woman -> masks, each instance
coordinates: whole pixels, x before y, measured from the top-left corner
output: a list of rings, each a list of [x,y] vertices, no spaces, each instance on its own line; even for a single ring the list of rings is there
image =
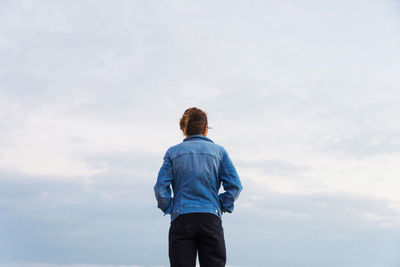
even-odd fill
[[[169,148],[165,154],[163,164],[159,171],[157,180],[154,189],[159,208],[166,214],[171,214],[171,222],[169,232],[169,256],[171,267],[195,267],[197,251],[199,255],[200,267],[221,267],[226,265],[226,250],[221,218],[223,212],[231,213],[234,207],[234,203],[242,189],[241,182],[226,150],[221,146],[216,144],[207,136],[209,127],[206,112],[194,107],[186,110],[180,120],[180,127],[186,137],[182,142]],[[217,194],[222,183],[225,192]],[[171,194],[171,184],[173,191],[173,198]]]

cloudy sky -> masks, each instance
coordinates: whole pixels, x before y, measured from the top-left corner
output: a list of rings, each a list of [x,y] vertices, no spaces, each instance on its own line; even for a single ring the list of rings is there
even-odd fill
[[[229,266],[368,267],[396,267],[400,265],[400,123],[400,50],[400,5],[397,1],[82,1],[0,1],[0,267],[75,266],[168,266],[168,233],[170,218],[157,209],[153,189],[165,150],[183,140],[178,123],[184,109],[193,106],[201,108],[209,115],[209,138],[227,149],[240,176],[244,187],[232,214],[223,214],[223,221]]]

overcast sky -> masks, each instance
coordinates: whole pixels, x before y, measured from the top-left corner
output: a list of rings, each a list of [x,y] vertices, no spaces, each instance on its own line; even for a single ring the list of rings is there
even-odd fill
[[[183,140],[178,121],[186,107],[197,107],[206,110],[211,128],[208,137],[226,148],[241,178],[244,187],[232,214],[223,214],[223,221],[229,266],[368,267],[398,267],[400,263],[400,123],[400,5],[397,1],[63,1],[0,1],[0,266],[26,267],[41,266],[168,266],[168,233],[170,218],[157,209],[153,189],[165,150]]]

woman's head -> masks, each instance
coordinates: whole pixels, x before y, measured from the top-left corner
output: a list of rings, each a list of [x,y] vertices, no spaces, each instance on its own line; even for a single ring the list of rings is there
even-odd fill
[[[208,129],[208,125],[207,116],[205,112],[195,107],[191,107],[191,108],[186,109],[181,119],[180,120],[180,128],[185,136],[190,136],[196,134],[200,134],[207,135]]]

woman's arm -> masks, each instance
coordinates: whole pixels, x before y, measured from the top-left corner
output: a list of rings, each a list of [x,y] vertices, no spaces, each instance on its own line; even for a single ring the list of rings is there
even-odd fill
[[[155,196],[157,200],[158,205],[157,207],[161,209],[164,213],[164,215],[171,214],[173,198],[171,196],[171,190],[170,186],[173,178],[172,175],[172,162],[169,156],[167,151],[164,157],[164,161],[160,169],[158,174],[157,181],[154,187]]]
[[[224,193],[219,194],[219,198],[221,205],[222,212],[232,213],[234,206],[234,202],[238,197],[243,188],[240,179],[234,166],[228,154],[224,148],[219,171],[219,175],[221,182],[222,180],[222,185],[225,191]]]

